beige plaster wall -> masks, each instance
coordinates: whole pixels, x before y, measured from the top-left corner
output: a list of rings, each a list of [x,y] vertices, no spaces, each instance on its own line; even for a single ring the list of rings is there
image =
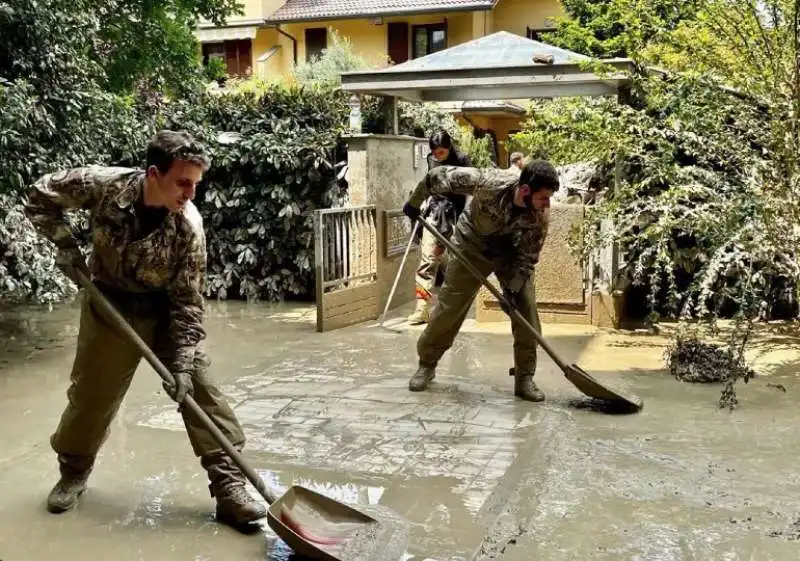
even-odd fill
[[[556,203],[551,206],[548,234],[535,271],[534,280],[536,284],[537,300],[543,321],[552,322],[587,323],[591,322],[591,312],[585,297],[584,282],[584,268],[568,250],[567,239],[571,226],[580,224],[583,218],[583,206],[574,204],[560,204]],[[504,321],[508,320],[489,291],[482,287],[477,299],[477,320],[481,322]],[[492,276],[493,285],[498,286],[496,279]]]

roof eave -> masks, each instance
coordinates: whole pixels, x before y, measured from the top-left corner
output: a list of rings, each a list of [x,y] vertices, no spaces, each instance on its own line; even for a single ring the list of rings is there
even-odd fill
[[[342,90],[351,94],[391,96],[414,101],[467,101],[493,99],[517,99],[543,97],[598,95],[615,95],[621,86],[629,82],[629,75],[626,71],[633,62],[628,59],[616,59],[608,62],[617,71],[604,75],[597,75],[587,70],[582,70],[579,63],[498,68],[470,69],[399,73],[378,73],[352,72],[342,76]]]
[[[570,71],[586,72],[579,68],[591,60],[587,61],[571,62],[548,65],[540,64],[532,64],[528,66],[490,67],[480,67],[448,70],[439,68],[402,71],[392,69],[348,71],[341,74],[343,86],[360,82],[397,82],[427,80],[429,76],[436,75],[451,77],[463,77],[459,75],[482,76],[488,77],[493,76],[524,75],[533,76],[552,74],[566,74]],[[600,60],[596,62],[613,67],[618,72],[630,71],[633,67],[633,59],[621,58]]]
[[[281,18],[282,19],[268,18],[264,19],[265,23],[273,25],[295,23],[308,23],[341,20],[366,19],[380,17],[395,17],[421,15],[437,13],[450,13],[481,12],[493,10],[498,0],[494,0],[494,2],[490,5],[466,7],[436,8],[405,10],[393,10],[383,11],[379,13],[368,13],[346,14],[318,17]]]

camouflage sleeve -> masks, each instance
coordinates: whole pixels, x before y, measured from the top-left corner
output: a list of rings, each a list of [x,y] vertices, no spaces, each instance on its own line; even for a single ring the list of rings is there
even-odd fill
[[[197,346],[206,336],[203,323],[205,308],[205,301],[203,295],[205,287],[206,261],[206,252],[205,237],[201,226],[199,230],[195,229],[187,243],[180,261],[177,274],[168,288],[170,323],[169,333],[172,352],[172,364],[167,365],[171,372],[193,372],[194,363]]]
[[[91,209],[98,200],[105,185],[101,168],[91,167],[84,167],[65,170],[45,175],[35,182],[31,188],[25,208],[25,213],[36,229],[62,250],[78,246],[74,233],[65,219],[64,211],[70,209]]]
[[[522,231],[519,236],[515,245],[516,252],[516,256],[507,288],[514,292],[520,292],[527,281],[529,281],[539,260],[539,256],[545,240],[547,232],[547,224],[544,220],[538,227],[528,228]]]
[[[474,168],[467,168],[451,166],[439,166],[428,172],[426,176],[417,186],[410,197],[409,202],[418,209],[430,195],[444,194],[471,195],[485,183],[481,170]]]

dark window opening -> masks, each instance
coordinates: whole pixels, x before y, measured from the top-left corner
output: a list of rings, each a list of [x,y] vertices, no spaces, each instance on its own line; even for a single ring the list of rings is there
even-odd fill
[[[327,28],[310,28],[305,30],[306,62],[310,62],[322,55],[322,53],[327,47]]]
[[[445,23],[440,24],[422,25],[413,27],[413,58],[417,58],[443,50],[447,47],[447,27]]]
[[[409,24],[405,22],[393,22],[388,24],[387,29],[388,49],[387,49],[389,57],[394,64],[399,64],[405,62],[409,59]]]

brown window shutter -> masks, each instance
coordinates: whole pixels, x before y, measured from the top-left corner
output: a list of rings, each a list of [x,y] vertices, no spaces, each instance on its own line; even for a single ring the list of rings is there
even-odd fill
[[[225,41],[225,54],[227,73],[230,76],[238,75],[239,71],[237,42],[233,41]]]
[[[392,22],[388,24],[387,34],[388,32],[388,54],[393,63],[398,64],[405,62],[409,59],[409,24],[406,22]]]
[[[252,41],[248,39],[239,41],[239,70],[241,75],[247,75],[251,74],[252,66]]]

